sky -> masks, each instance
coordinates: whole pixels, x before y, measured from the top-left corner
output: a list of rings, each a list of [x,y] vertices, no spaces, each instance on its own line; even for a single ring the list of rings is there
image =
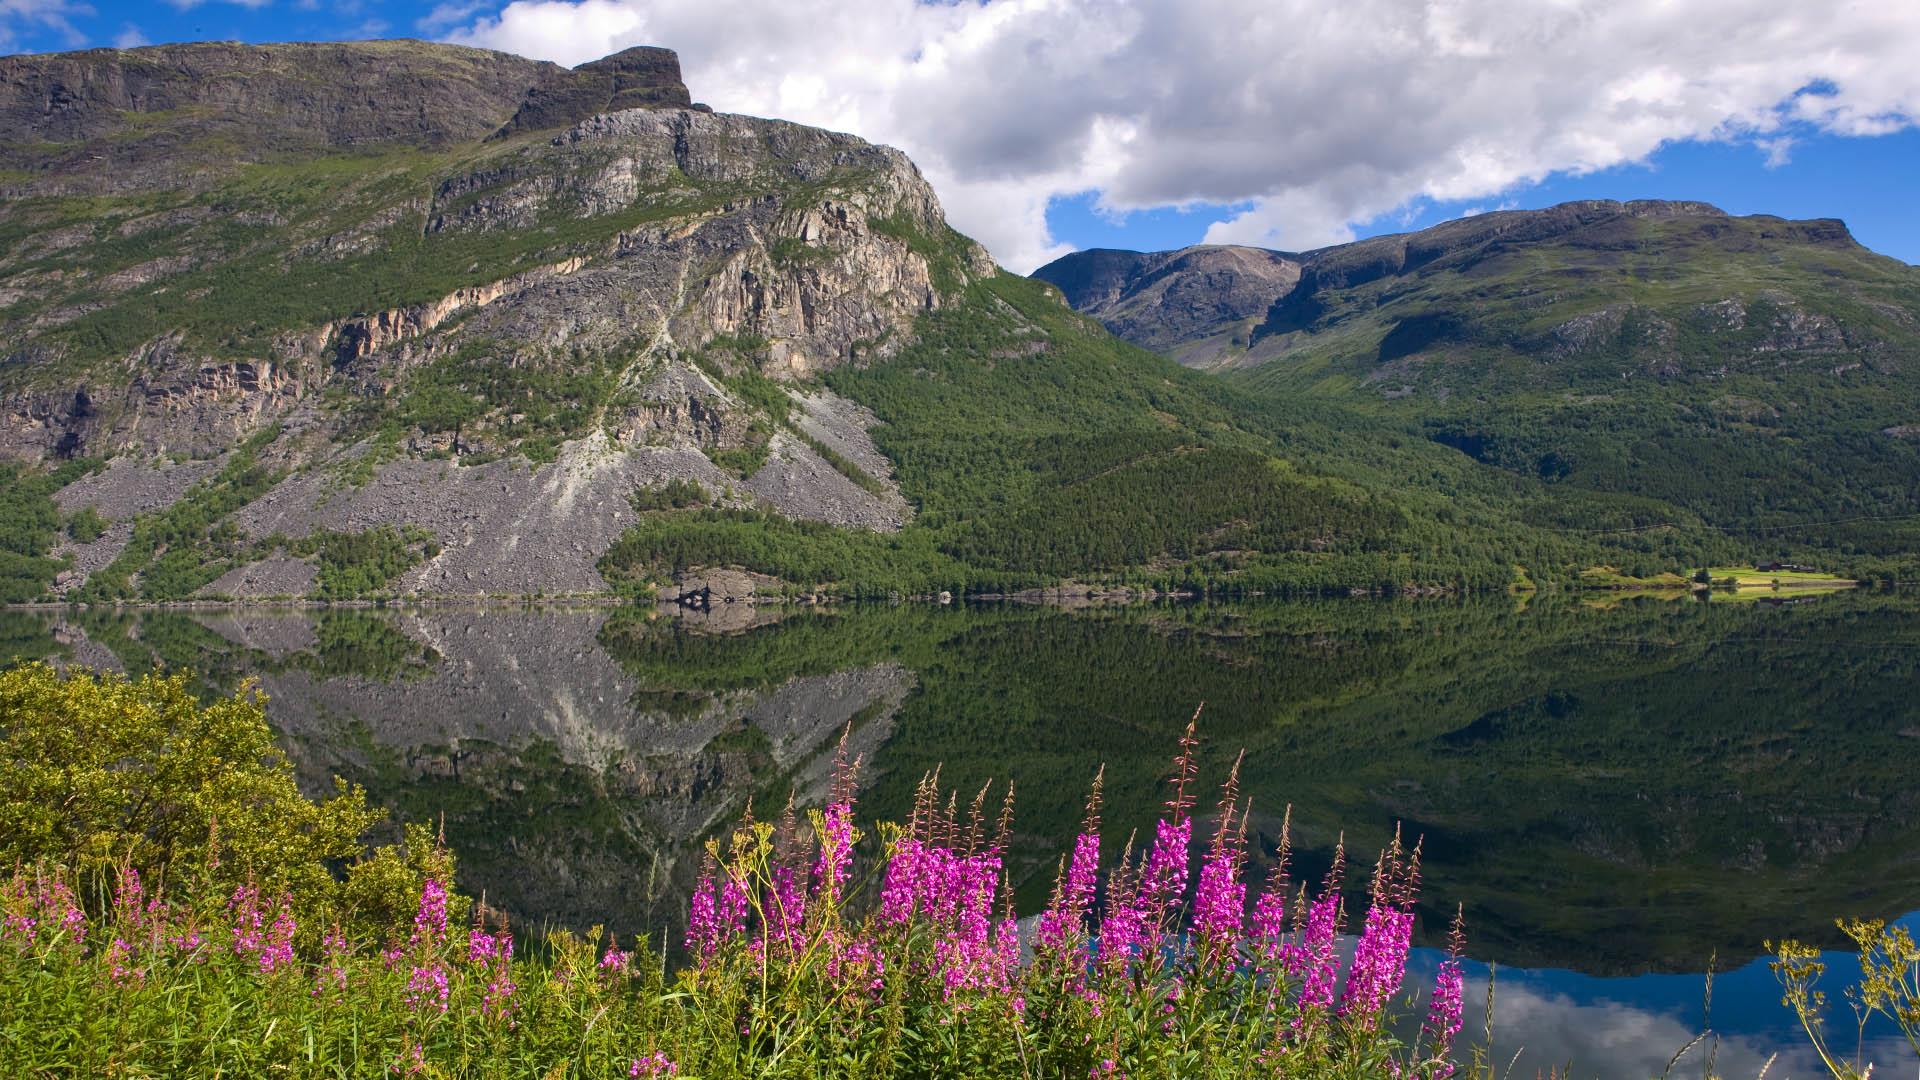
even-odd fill
[[[483,46],[573,66],[638,43],[678,49],[693,96],[721,110],[778,117],[851,132],[907,150],[934,184],[954,226],[985,243],[1004,266],[1024,272],[1072,250],[1096,246],[1157,250],[1195,243],[1245,243],[1296,251],[1498,209],[1531,208],[1584,197],[1704,199],[1732,212],[1843,218],[1869,248],[1920,264],[1920,217],[1912,209],[1920,152],[1920,0],[1269,0],[276,0],[0,0],[0,53],[212,39],[256,41],[418,37]]]

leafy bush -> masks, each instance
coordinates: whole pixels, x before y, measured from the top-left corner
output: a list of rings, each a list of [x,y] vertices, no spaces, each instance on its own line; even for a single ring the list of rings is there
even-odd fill
[[[108,522],[94,507],[84,507],[68,516],[65,523],[65,529],[69,537],[77,543],[84,544],[91,543],[102,535],[108,526]]]
[[[362,853],[361,835],[383,815],[367,807],[363,791],[342,787],[334,797],[317,804],[304,799],[264,717],[264,699],[250,690],[204,706],[189,692],[187,676],[61,675],[41,663],[0,672],[0,862],[58,862],[90,875],[113,865],[232,886],[247,881],[309,897],[331,891],[331,866]]]
[[[698,483],[675,478],[660,487],[637,487],[629,497],[629,503],[635,511],[643,513],[662,510],[673,510],[706,505],[710,500],[703,486]]]

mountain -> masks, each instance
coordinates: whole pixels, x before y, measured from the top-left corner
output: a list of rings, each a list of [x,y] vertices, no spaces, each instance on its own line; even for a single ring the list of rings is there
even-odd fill
[[[1148,254],[1101,249],[1072,254],[1045,266],[1034,275],[1060,288],[1073,308],[1098,318],[1114,333],[1136,344],[1166,354],[1188,366],[1208,368],[1236,349],[1244,351],[1251,343],[1251,332],[1278,298],[1294,290],[1303,270],[1297,256],[1241,246],[1201,245],[1170,252]]]
[[[1298,254],[1201,246],[1168,253],[1095,251],[1072,254],[1035,272],[1121,336],[1193,366],[1221,372],[1242,389],[1276,402],[1324,401],[1394,422],[1487,466],[1544,482],[1554,497],[1527,513],[1540,526],[1567,530],[1664,529],[1733,536],[1750,545],[1899,558],[1920,543],[1920,270],[1860,247],[1840,221],[1731,216],[1701,202],[1589,202],[1538,210],[1488,213],[1423,230]]]
[[[1229,388],[1120,341],[1064,305],[1055,289],[998,271],[984,249],[949,229],[933,191],[905,155],[849,136],[695,106],[669,50],[637,48],[574,69],[420,41],[313,45],[184,45],[0,58],[0,600],[168,601],[197,597],[523,596],[653,592],[703,599],[762,591],[864,595],[1017,589],[1074,580],[1140,588],[1373,588],[1501,586],[1522,554],[1472,538],[1436,497],[1398,493],[1383,477],[1446,472],[1418,449],[1407,466],[1366,461],[1372,437],[1277,420]]]

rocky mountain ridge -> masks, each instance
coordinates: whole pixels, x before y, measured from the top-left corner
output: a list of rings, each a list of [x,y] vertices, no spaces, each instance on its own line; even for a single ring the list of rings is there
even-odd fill
[[[1585,200],[1538,210],[1496,211],[1451,221],[1413,233],[1387,235],[1307,252],[1284,252],[1230,245],[1198,245],[1173,251],[1148,253],[1100,249],[1069,254],[1037,270],[1033,276],[1058,286],[1076,309],[1097,317],[1118,335],[1192,366],[1206,368],[1255,366],[1313,342],[1317,335],[1343,330],[1335,295],[1395,279],[1418,279],[1446,271],[1485,271],[1504,256],[1551,245],[1624,254],[1644,245],[1643,223],[1684,223],[1695,239],[1750,251],[1771,246],[1808,246],[1864,254],[1840,220],[1791,221],[1762,215],[1738,219],[1703,201]],[[1579,348],[1595,320],[1552,330],[1562,343]],[[1385,353],[1407,348],[1432,322],[1409,325],[1399,338],[1381,344]],[[1403,284],[1373,299],[1389,303],[1413,291]],[[1785,343],[1785,348],[1834,343],[1827,338]],[[1619,323],[1617,307],[1597,321]]]
[[[246,45],[230,41],[0,57],[0,169],[9,170],[3,186],[14,194],[78,193],[168,187],[228,171],[232,166],[313,148],[440,147],[571,125],[598,114],[633,108],[697,108],[682,80],[675,52],[641,46],[571,69],[506,54],[414,41]]]
[[[117,496],[186,470],[202,485],[213,482],[196,463],[255,439],[272,481],[235,524],[254,539],[418,525],[438,535],[438,554],[414,570],[406,588],[426,595],[604,591],[593,562],[632,514],[632,491],[681,482],[721,505],[763,504],[797,517],[878,529],[897,529],[910,514],[865,430],[872,414],[799,383],[858,358],[885,356],[910,337],[915,318],[994,266],[983,250],[950,234],[935,194],[904,154],[857,138],[692,106],[671,51],[639,48],[570,71],[481,51],[403,42],[320,46],[176,46],[0,60],[0,143],[59,142],[35,153],[0,227],[17,239],[0,261],[0,456],[33,461],[112,457],[113,467],[61,494],[68,513],[92,507],[116,522],[155,508]],[[68,592],[123,554],[127,530],[110,528],[95,541],[69,544]],[[193,164],[197,147],[223,147],[239,127],[269,131],[238,161]],[[120,178],[119,169],[152,156],[176,165]],[[271,574],[221,578],[222,588],[280,579]],[[102,192],[75,214],[75,192]]]

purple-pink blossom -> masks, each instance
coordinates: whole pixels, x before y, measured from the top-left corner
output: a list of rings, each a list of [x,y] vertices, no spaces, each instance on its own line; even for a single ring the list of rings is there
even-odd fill
[[[662,1051],[656,1051],[647,1057],[634,1059],[628,1072],[629,1077],[639,1077],[652,1078],[669,1077],[677,1074],[679,1066]]]

